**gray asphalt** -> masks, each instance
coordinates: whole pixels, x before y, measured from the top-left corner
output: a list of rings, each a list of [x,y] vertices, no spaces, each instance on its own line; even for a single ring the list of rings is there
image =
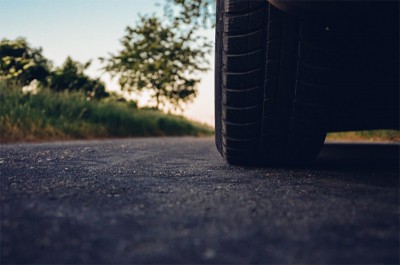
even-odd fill
[[[186,263],[308,263],[399,263],[399,145],[349,144],[327,144],[313,165],[306,169],[243,168],[227,165],[216,151],[211,138],[157,138],[34,144],[2,145],[0,157],[1,203],[1,263],[43,263]]]

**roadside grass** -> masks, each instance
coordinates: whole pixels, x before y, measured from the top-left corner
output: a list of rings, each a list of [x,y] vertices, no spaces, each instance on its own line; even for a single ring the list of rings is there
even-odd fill
[[[0,143],[23,141],[26,142],[60,140],[132,137],[161,136],[202,136],[213,135],[214,131],[210,126],[191,121],[181,116],[166,114],[156,110],[136,108],[134,104],[111,99],[87,101],[82,93],[76,92],[67,92],[57,93],[45,88],[41,89],[36,95],[23,93],[20,87],[0,81]],[[381,141],[400,142],[400,131],[394,130],[376,130],[368,131],[329,133],[326,139],[332,141]]]
[[[400,142],[400,131],[396,130],[374,130],[370,131],[363,131],[347,132],[329,133],[327,136],[327,140],[336,141],[365,141],[376,142],[380,141],[395,142]]]
[[[116,137],[173,136],[204,136],[213,134],[213,129],[206,125],[191,121],[181,116],[166,114],[160,111],[139,109],[128,103],[115,100],[87,101],[82,93],[76,92],[65,92],[57,93],[45,88],[41,89],[38,94],[23,94],[21,87],[0,82],[0,141],[3,143],[21,141],[30,141],[80,139],[86,139]]]

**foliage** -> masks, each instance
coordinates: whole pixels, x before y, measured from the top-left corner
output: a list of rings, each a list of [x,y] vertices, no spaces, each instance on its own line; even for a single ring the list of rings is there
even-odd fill
[[[67,58],[63,65],[51,73],[50,78],[49,84],[50,88],[54,90],[59,92],[64,90],[73,91],[83,91],[87,98],[94,98],[98,99],[106,97],[109,95],[105,90],[105,84],[98,79],[92,79],[83,72],[90,66],[90,61],[83,64],[73,60],[71,57],[67,57]]]
[[[20,86],[14,86],[10,83],[0,82],[0,136],[1,142],[52,140],[91,138],[116,137],[143,136],[206,135],[212,134],[212,130],[208,127],[189,121],[183,117],[165,114],[158,111],[142,110],[132,107],[132,102],[119,102],[112,97],[102,100],[86,101],[81,90],[72,92],[66,90],[57,93],[49,89],[42,89],[38,94],[23,94]]]
[[[121,94],[114,91],[107,94],[110,95],[106,98],[102,99],[103,102],[117,102],[126,104],[128,107],[136,109],[138,108],[138,104],[137,101],[130,99],[127,98],[122,95]]]
[[[167,0],[167,4],[165,8],[166,12],[169,16],[186,24],[191,24],[192,26],[196,26],[200,24],[204,26],[215,25],[216,0]],[[178,10],[177,14],[173,17],[174,9]]]
[[[75,91],[79,90],[84,91],[87,98],[94,98],[99,99],[109,96],[105,89],[105,85],[98,79],[92,79],[83,72],[90,66],[90,62],[82,64],[68,57],[62,66],[52,71],[52,67],[48,59],[43,56],[41,48],[32,48],[24,38],[18,38],[14,40],[3,39],[0,43],[0,79],[16,82],[26,86],[36,80],[42,85],[47,85],[54,90],[59,92],[64,90]]]
[[[3,39],[0,43],[0,80],[13,80],[22,84],[23,85],[27,85],[35,79],[41,82],[45,83],[51,67],[50,63],[42,54],[42,48],[32,48],[24,38],[18,38],[14,40]]]
[[[122,89],[138,93],[145,91],[151,91],[157,109],[166,108],[182,108],[184,103],[192,101],[197,94],[197,86],[200,80],[194,76],[198,73],[207,70],[207,63],[205,58],[210,49],[210,45],[204,42],[204,38],[195,35],[192,30],[184,30],[178,27],[178,21],[171,24],[163,24],[157,17],[141,17],[139,24],[135,28],[129,27],[126,28],[126,34],[121,41],[123,48],[115,55],[112,53],[108,59],[101,58],[102,61],[107,63],[104,69],[110,73],[113,77],[118,77]]]

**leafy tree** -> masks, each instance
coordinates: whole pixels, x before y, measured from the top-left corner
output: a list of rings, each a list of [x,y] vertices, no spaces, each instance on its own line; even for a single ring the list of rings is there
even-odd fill
[[[42,55],[42,48],[32,48],[24,38],[18,38],[14,40],[2,39],[0,43],[0,80],[15,80],[23,85],[27,85],[35,79],[42,83],[46,83],[46,79],[49,74],[51,66],[50,62]]]
[[[180,21],[186,24],[190,24],[193,26],[197,26],[201,24],[204,26],[215,25],[216,0],[167,0],[167,5],[166,3],[165,9],[168,15],[176,20]],[[174,15],[174,11],[178,11],[177,14]]]
[[[117,54],[111,54],[109,59],[100,58],[102,61],[107,63],[104,69],[110,73],[113,77],[117,77],[122,89],[138,93],[145,91],[151,91],[157,109],[172,107],[176,109],[182,109],[185,102],[189,102],[193,100],[197,94],[197,86],[200,80],[196,75],[200,72],[207,70],[207,63],[205,57],[210,49],[210,45],[204,42],[204,38],[195,35],[192,30],[183,30],[179,27],[177,22],[168,25],[164,24],[156,17],[141,17],[138,26],[134,28],[130,27],[126,27],[126,35],[122,38],[121,43],[123,47]]]
[[[88,98],[94,98],[98,99],[103,98],[110,95],[105,91],[105,84],[98,79],[92,79],[83,72],[90,66],[91,62],[90,61],[83,64],[73,60],[71,57],[67,57],[67,58],[63,65],[50,74],[50,79],[49,84],[50,88],[56,91],[61,91],[65,90],[72,91],[83,91]]]

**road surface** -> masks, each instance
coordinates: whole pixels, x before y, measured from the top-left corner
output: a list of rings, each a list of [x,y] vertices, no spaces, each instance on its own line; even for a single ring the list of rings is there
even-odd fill
[[[0,157],[1,203],[1,263],[185,263],[361,263],[399,263],[399,145],[372,145],[330,144],[325,146],[320,156],[312,166],[306,169],[245,168],[227,165],[216,151],[211,138],[157,138],[34,144],[2,145]]]

